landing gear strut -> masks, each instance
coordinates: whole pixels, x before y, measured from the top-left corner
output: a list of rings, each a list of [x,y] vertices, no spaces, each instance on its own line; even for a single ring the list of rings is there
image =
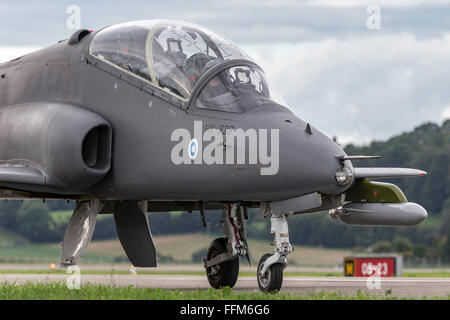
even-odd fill
[[[226,205],[223,211],[223,231],[227,237],[215,239],[210,245],[208,249],[204,264],[209,282],[212,287],[218,289],[226,286],[233,287],[236,283],[239,271],[239,256],[246,256],[250,263],[250,260],[245,227],[246,211],[246,207],[236,203]]]
[[[239,259],[236,257],[231,260],[227,260],[221,263],[216,264],[206,268],[208,281],[213,288],[218,289],[226,286],[230,287],[234,286],[237,280],[239,272]],[[216,238],[210,245],[207,252],[206,259],[210,261],[222,255],[227,254],[227,238]]]
[[[294,250],[289,241],[288,226],[285,214],[277,216],[273,215],[271,217],[271,233],[275,236],[274,243],[275,249],[273,254],[267,254],[263,255],[259,262],[257,270],[257,279],[259,287],[263,292],[279,291],[281,288],[283,280],[283,271],[287,264],[286,256]]]
[[[227,237],[215,239],[209,246],[204,262],[208,280],[212,287],[218,289],[226,286],[233,287],[237,281],[239,270],[239,256],[246,256],[250,264],[250,259],[246,234],[245,221],[247,218],[247,208],[237,203],[227,204],[223,211],[223,231]],[[264,217],[269,216],[271,221],[271,233],[275,236],[274,243],[275,249],[273,254],[266,254],[260,259],[257,270],[257,279],[259,287],[263,292],[279,291],[282,285],[283,279],[283,271],[287,264],[286,256],[294,250],[289,241],[288,227],[286,215],[282,214],[273,214],[268,206],[261,206],[260,211]]]

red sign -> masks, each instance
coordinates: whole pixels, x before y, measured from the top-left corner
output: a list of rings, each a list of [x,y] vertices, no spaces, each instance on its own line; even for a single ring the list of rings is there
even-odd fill
[[[371,276],[390,277],[394,277],[396,274],[396,261],[395,257],[353,257],[349,258],[345,258],[344,265],[344,272],[346,276],[370,277]]]

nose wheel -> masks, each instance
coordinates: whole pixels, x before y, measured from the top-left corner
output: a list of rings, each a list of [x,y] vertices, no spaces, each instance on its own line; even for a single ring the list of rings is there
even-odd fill
[[[257,279],[259,287],[263,292],[278,292],[281,288],[283,280],[283,271],[287,264],[286,256],[294,250],[289,241],[288,228],[287,220],[285,215],[277,215],[279,216],[271,215],[271,232],[275,237],[274,243],[275,249],[273,254],[267,254],[263,255],[259,262],[257,272]]]
[[[257,272],[257,279],[258,285],[261,291],[266,292],[278,292],[281,288],[283,280],[283,264],[279,263],[274,264],[269,267],[264,274],[260,273],[265,262],[272,254],[266,254],[261,257],[258,265]]]

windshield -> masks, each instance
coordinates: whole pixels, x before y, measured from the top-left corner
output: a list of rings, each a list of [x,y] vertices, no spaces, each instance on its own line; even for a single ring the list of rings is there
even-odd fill
[[[221,72],[210,80],[201,90],[196,100],[196,107],[206,109],[230,112],[243,113],[253,108],[267,104],[283,104],[274,94],[270,89],[263,72],[256,67],[246,66],[235,66]]]
[[[96,34],[91,44],[91,54],[107,61],[125,70],[141,77],[169,92],[183,99],[188,99],[196,83],[207,70],[227,60],[239,58],[250,60],[247,55],[229,40],[202,27],[189,23],[173,21],[156,21],[152,20],[121,24],[105,28]]]

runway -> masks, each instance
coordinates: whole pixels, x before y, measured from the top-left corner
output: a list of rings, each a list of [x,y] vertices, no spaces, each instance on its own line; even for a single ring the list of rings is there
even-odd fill
[[[359,290],[380,296],[384,296],[389,289],[391,294],[398,297],[450,297],[450,278],[381,278],[379,284],[375,281],[370,281],[366,278],[340,277],[285,277],[281,292],[288,293],[307,294],[319,291],[330,291],[353,295]],[[133,286],[141,288],[153,288],[195,290],[206,290],[211,288],[205,276],[163,275],[119,275],[89,274],[81,276],[81,284],[87,283],[120,286]],[[0,282],[23,283],[30,281],[46,282],[59,281],[66,281],[70,275],[58,274],[1,274]],[[250,292],[259,290],[256,277],[240,277],[233,290]]]

